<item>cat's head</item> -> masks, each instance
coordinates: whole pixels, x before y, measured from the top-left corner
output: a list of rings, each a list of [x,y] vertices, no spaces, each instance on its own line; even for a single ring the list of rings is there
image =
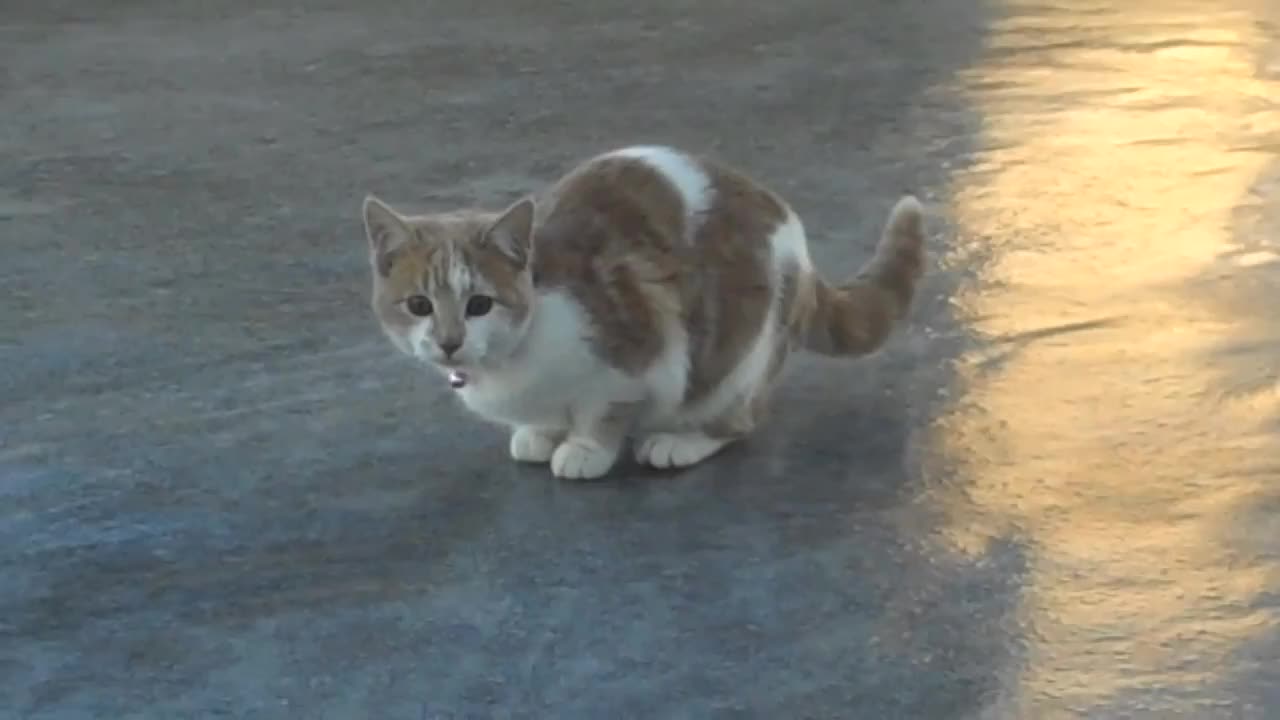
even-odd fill
[[[533,202],[525,198],[501,213],[469,210],[418,216],[403,215],[370,194],[362,204],[373,278],[372,307],[385,333],[399,350],[442,370],[473,373],[498,364],[515,350],[527,329],[535,298],[531,276]]]

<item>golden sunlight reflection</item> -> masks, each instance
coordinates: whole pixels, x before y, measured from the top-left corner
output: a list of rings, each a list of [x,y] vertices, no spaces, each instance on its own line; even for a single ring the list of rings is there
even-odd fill
[[[1237,509],[1265,495],[1279,475],[1280,441],[1264,426],[1280,415],[1275,379],[1252,386],[1248,402],[1222,402],[1214,351],[1274,320],[1263,307],[1252,316],[1207,301],[1194,289],[1209,275],[1236,272],[1221,260],[1236,242],[1235,211],[1276,161],[1280,92],[1259,67],[1268,39],[1252,2],[1111,2],[1007,0],[982,61],[961,82],[986,123],[978,162],[956,179],[954,206],[965,254],[987,258],[979,279],[959,294],[958,308],[983,341],[962,365],[963,398],[937,423],[935,442],[962,465],[961,483],[938,491],[952,518],[943,532],[952,544],[976,550],[993,536],[1011,535],[1027,543],[1031,558],[1022,618],[1031,639],[1020,683],[1023,701],[1046,710],[1130,701],[1151,686],[1193,687],[1213,681],[1222,658],[1277,621],[1253,601],[1277,583],[1276,570],[1241,540]],[[1275,258],[1264,249],[1243,256],[1263,266]]]

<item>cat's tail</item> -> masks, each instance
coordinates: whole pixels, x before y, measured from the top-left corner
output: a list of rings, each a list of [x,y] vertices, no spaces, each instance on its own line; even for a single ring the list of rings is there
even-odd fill
[[[802,338],[805,349],[824,355],[850,357],[868,354],[881,347],[909,309],[923,271],[925,258],[923,212],[921,204],[914,196],[906,195],[899,200],[888,217],[874,255],[850,280],[838,286],[832,286],[814,274],[814,292],[803,330]]]

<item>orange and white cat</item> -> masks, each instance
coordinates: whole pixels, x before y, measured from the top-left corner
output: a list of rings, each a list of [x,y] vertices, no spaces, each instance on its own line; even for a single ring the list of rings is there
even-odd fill
[[[878,349],[908,310],[924,265],[922,207],[914,197],[904,196],[892,210],[875,253],[854,279],[832,286],[814,271],[801,218],[777,195],[723,164],[669,147],[641,146],[615,150],[587,160],[549,187],[500,211],[460,210],[422,215],[403,215],[371,195],[364,200],[363,212],[373,274],[372,307],[384,331],[398,349],[446,375],[466,407],[480,416],[511,427],[510,454],[516,461],[547,462],[558,478],[601,478],[613,467],[630,436],[638,462],[663,469],[692,466],[752,431],[762,417],[770,391],[789,352],[797,348],[834,356],[860,356]]]

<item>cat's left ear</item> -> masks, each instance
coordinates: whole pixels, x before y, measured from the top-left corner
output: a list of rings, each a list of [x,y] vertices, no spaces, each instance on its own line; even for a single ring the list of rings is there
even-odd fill
[[[412,232],[405,220],[395,210],[371,194],[365,197],[362,210],[366,234],[372,257],[376,262],[381,262],[389,253],[405,243],[412,237]]]
[[[522,268],[528,265],[532,250],[534,204],[531,199],[525,198],[513,204],[492,224],[485,234],[484,239]]]

